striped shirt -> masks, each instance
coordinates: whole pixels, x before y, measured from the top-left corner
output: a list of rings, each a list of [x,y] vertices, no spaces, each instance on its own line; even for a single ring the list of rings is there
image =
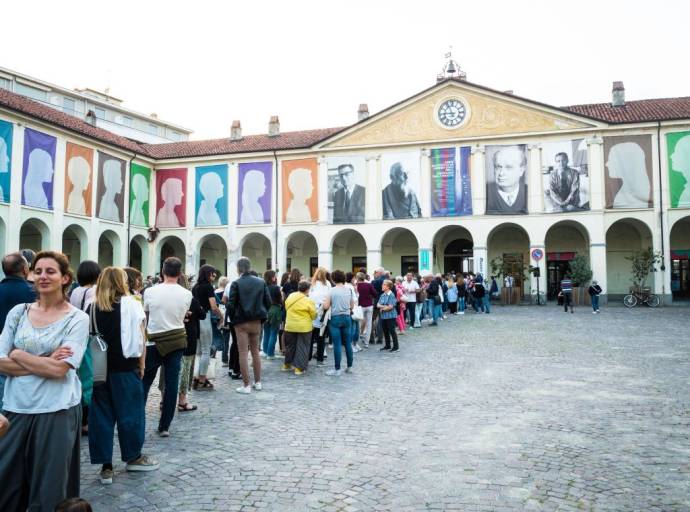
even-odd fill
[[[573,288],[572,280],[570,279],[563,279],[561,282],[561,290],[564,292],[572,292],[572,286]]]

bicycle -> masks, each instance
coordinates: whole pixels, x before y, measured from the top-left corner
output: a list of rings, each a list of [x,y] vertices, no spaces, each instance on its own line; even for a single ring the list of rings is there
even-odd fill
[[[636,289],[631,289],[629,294],[624,297],[623,302],[626,307],[631,308],[636,307],[639,303],[643,303],[652,308],[659,306],[660,302],[660,298],[656,295],[652,293],[650,288],[643,288],[642,290]]]

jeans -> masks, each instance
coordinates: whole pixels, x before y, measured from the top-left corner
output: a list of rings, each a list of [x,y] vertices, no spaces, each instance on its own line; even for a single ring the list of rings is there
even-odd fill
[[[0,412],[2,409],[3,404],[4,388],[6,377],[5,375],[0,375]]]
[[[442,304],[434,304],[433,311],[433,323],[436,324],[439,318],[443,316]]]
[[[568,308],[569,306],[572,312],[573,310],[572,295],[572,291],[564,291],[563,294],[563,299],[564,311],[567,312]]]
[[[180,369],[183,350],[176,350],[162,357],[155,346],[148,346],[146,354],[145,374],[143,379],[144,395],[144,404],[147,400],[150,388],[156,376],[159,367],[162,366],[165,370],[165,388],[162,399],[163,404],[160,421],[159,422],[158,431],[168,431],[174,415],[177,402],[177,395]]]
[[[348,369],[353,366],[353,354],[351,342],[351,325],[352,321],[350,316],[346,314],[344,315],[336,315],[332,317],[329,323],[329,329],[333,346],[335,365],[336,370],[340,369],[342,354],[342,344],[345,345],[347,364]]]
[[[198,372],[199,376],[206,376],[210,361],[210,353],[213,340],[212,321],[209,314],[205,319],[200,321],[200,328],[199,339],[197,345],[197,352],[196,354],[199,359]]]
[[[224,342],[223,337],[223,333],[218,327],[218,318],[214,316],[211,316],[212,338],[212,347],[217,351],[222,351]]]
[[[262,350],[267,356],[271,357],[275,356],[275,346],[277,341],[278,333],[278,327],[272,327],[266,322],[263,327],[263,333]]]
[[[466,307],[465,302],[465,297],[463,296],[458,299],[458,304],[459,312],[464,312]]]
[[[486,293],[482,300],[482,309],[483,309],[485,313],[490,313],[490,295]]]
[[[122,462],[128,462],[133,461],[141,455],[145,434],[145,411],[144,392],[142,383],[136,371],[109,373],[105,383],[94,386],[91,404],[89,408],[89,449],[91,464],[112,464],[114,430],[116,423]]]
[[[350,336],[351,342],[353,345],[357,345],[359,338],[360,326],[360,322],[355,320],[351,320],[351,331]]]
[[[415,309],[414,320],[414,327],[421,327],[421,317],[424,304],[420,303]]]
[[[230,329],[222,329],[221,332],[223,338],[222,357],[222,363],[228,364],[229,360],[229,347]]]
[[[591,295],[591,300],[593,311],[599,311],[599,296],[598,294],[596,295]]]

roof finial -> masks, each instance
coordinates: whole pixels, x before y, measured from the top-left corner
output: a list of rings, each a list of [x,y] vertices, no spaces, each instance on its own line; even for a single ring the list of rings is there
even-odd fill
[[[445,55],[446,62],[442,68],[441,72],[437,76],[437,83],[450,78],[461,80],[466,80],[466,73],[460,69],[459,63],[452,59],[452,44],[448,51]]]

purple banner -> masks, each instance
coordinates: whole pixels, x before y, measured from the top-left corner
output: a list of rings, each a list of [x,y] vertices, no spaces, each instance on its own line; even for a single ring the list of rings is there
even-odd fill
[[[239,170],[238,224],[242,225],[271,223],[272,175],[272,162],[254,162],[252,163],[239,163]]]
[[[34,130],[26,128],[24,138],[22,178],[22,204],[39,208],[53,209],[53,188],[56,145],[56,138]]]

